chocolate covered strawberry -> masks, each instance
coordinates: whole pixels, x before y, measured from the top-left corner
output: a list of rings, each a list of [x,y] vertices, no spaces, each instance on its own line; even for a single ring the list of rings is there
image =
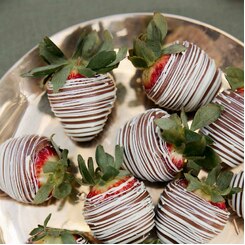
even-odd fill
[[[181,114],[181,118],[176,114],[170,115],[166,112],[160,109],[151,109],[133,118],[129,121],[119,130],[117,138],[117,143],[124,147],[124,167],[136,177],[153,182],[160,181],[169,181],[186,166],[189,167],[198,166],[207,169],[211,169],[219,163],[220,159],[214,151],[209,145],[211,143],[208,138],[199,134],[194,131],[205,125],[209,124],[218,118],[222,110],[218,105],[208,104],[197,111],[190,129],[187,123],[187,118],[183,110]]]
[[[217,69],[214,60],[209,57],[206,53],[193,43],[186,41],[181,44],[177,42],[168,46],[164,46],[163,43],[167,33],[167,23],[164,17],[159,13],[155,13],[152,19],[148,24],[146,32],[140,35],[134,41],[133,48],[129,53],[129,58],[135,67],[143,71],[142,80],[145,91],[148,97],[158,105],[166,109],[175,110],[179,110],[183,107],[185,111],[192,111],[196,110],[201,106],[210,102],[218,92],[221,86],[221,71]]]
[[[168,184],[161,195],[156,212],[156,222],[157,234],[162,243],[198,244],[203,243],[207,243],[222,231],[227,222],[229,217],[229,213],[226,208],[225,198],[234,191],[229,185],[233,173],[222,170],[219,165],[208,174],[207,178],[200,180],[190,174],[185,174],[186,179],[177,180]]]
[[[220,117],[213,123],[201,129],[202,133],[209,136],[214,142],[213,147],[220,156],[223,162],[231,167],[236,167],[244,162],[244,94],[243,90],[244,84],[244,71],[238,68],[228,67],[225,71],[227,80],[230,84],[231,88],[223,91],[213,100],[213,102],[223,106],[224,108]]]
[[[67,197],[71,192],[74,179],[72,175],[69,171],[69,161],[67,157],[69,151],[65,150],[60,150],[55,144],[52,139],[50,141],[48,138],[35,135],[28,135],[16,138],[12,138],[0,145],[0,189],[17,201],[26,203],[37,204],[41,203],[52,197],[59,199]]]
[[[126,55],[126,48],[122,48],[116,53],[114,49],[112,37],[108,31],[104,31],[102,37],[95,31],[91,31],[85,28],[82,33],[72,57],[68,59],[60,49],[46,36],[39,46],[39,54],[48,65],[36,68],[22,75],[30,77],[45,77],[46,82],[48,79],[47,88],[48,97],[52,111],[61,122],[67,135],[76,141],[88,141],[93,139],[98,133],[102,131],[108,116],[111,112],[116,98],[116,84],[112,77],[108,72],[118,67],[119,63]]]
[[[242,190],[241,191],[237,193],[233,193],[228,202],[232,209],[236,212],[239,217],[243,217],[244,219],[244,193],[244,171],[240,171],[240,172],[234,175],[230,184],[230,187],[234,188],[238,188]]]
[[[145,240],[154,226],[154,207],[150,196],[143,183],[132,176],[126,171],[120,169],[123,159],[123,149],[117,145],[115,149],[115,159],[107,153],[105,153],[102,146],[98,146],[96,150],[96,160],[98,167],[95,171],[94,169],[92,157],[88,159],[88,163],[87,167],[83,159],[79,154],[78,158],[79,168],[83,178],[83,182],[92,186],[91,189],[86,198],[84,206],[84,216],[87,223],[90,227],[93,234],[98,240],[104,243],[116,244],[119,243],[138,243]]]
[[[48,223],[51,217],[51,213],[45,220],[43,225],[38,225],[38,227],[34,229],[30,232],[30,238],[29,238],[27,243],[32,244],[89,244],[88,240],[84,237],[84,233],[77,231],[73,231],[64,229],[52,228],[47,226]]]

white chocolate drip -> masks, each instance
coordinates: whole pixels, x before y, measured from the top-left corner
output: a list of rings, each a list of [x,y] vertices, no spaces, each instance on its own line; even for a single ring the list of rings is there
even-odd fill
[[[222,231],[227,221],[229,216],[228,212],[217,207],[202,199],[193,193],[188,191],[180,185],[178,181],[175,181],[168,184],[161,196],[157,207],[156,218],[156,222],[157,234],[162,243],[193,244],[208,243],[211,239]]]
[[[187,111],[193,111],[210,102],[218,92],[221,86],[221,71],[216,69],[215,61],[209,57],[204,51],[192,43],[186,41],[182,44],[188,48],[184,53],[176,54],[172,54],[154,86],[150,90],[146,90],[147,96],[158,105],[164,108],[174,110],[181,110],[182,106]]]
[[[48,84],[48,96],[51,108],[55,115],[61,122],[67,135],[76,141],[91,141],[98,133],[102,131],[108,116],[110,114],[116,98],[116,86],[114,81],[110,75],[98,75],[97,77],[87,78],[82,78],[67,80],[65,84],[58,93],[53,93],[51,81]]]
[[[237,193],[232,195],[232,197],[229,201],[229,204],[232,208],[237,214],[239,217],[243,217],[244,219],[244,206],[243,189],[242,192]],[[244,189],[244,171],[242,171],[239,173],[234,175],[232,180],[230,184],[231,187],[238,187]]]
[[[176,166],[171,160],[166,144],[160,137],[160,131],[154,122],[155,119],[168,117],[170,115],[168,113],[160,109],[151,109],[133,118],[124,125],[119,131],[117,137],[117,144],[118,144],[124,147],[124,167],[129,171],[135,176],[141,179],[147,180],[152,182],[161,181],[168,181],[174,178],[174,177],[180,170]]]
[[[131,243],[139,243],[145,240],[154,226],[154,207],[151,198],[144,185],[144,183],[137,180],[131,188],[117,194],[115,192],[120,191],[136,178],[132,177],[125,182],[117,187],[113,187],[104,193],[95,196],[91,198],[87,198],[84,207],[84,216],[93,233],[96,238],[105,243],[115,244],[120,243],[126,244]],[[109,194],[114,194],[110,197],[104,197]]]
[[[37,148],[41,145],[47,145],[49,141],[46,137],[41,137],[32,135],[16,138],[12,138],[0,145],[0,189],[8,195],[14,199],[20,202],[28,203],[32,203],[35,196],[38,190],[38,181],[35,174],[35,157]]]
[[[206,127],[200,130],[202,133],[209,136],[214,142],[213,146],[214,148],[221,158],[223,162],[231,167],[235,167],[243,163],[244,155],[244,97],[238,93],[234,92],[230,90],[227,90],[220,93],[213,101],[213,102],[221,105],[225,108],[220,117],[213,123]]]

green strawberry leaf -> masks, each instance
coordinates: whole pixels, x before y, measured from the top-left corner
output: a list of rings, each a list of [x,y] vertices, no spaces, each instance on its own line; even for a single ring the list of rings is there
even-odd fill
[[[89,68],[95,71],[105,67],[111,64],[116,58],[116,52],[114,51],[101,51],[93,57],[90,61],[87,66],[87,68]]]
[[[92,77],[96,75],[96,72],[88,68],[82,67],[77,67],[78,73],[87,77]]]
[[[111,71],[119,66],[118,65],[117,63],[116,65],[110,66],[104,67],[106,68],[101,68],[97,70],[96,71],[97,74],[104,74]]]
[[[153,40],[147,40],[146,43],[147,47],[151,49],[154,53],[156,57],[156,59],[160,58],[161,54],[161,43]]]
[[[221,171],[218,176],[217,179],[217,185],[220,190],[224,190],[228,188],[232,179],[234,174],[230,171]]]
[[[148,67],[147,63],[142,57],[136,56],[129,56],[128,58],[136,68],[141,69],[147,68]]]
[[[113,39],[111,33],[107,30],[106,29],[103,33],[103,42],[99,50],[100,51],[113,51],[114,48],[113,43]]]
[[[76,244],[76,241],[73,235],[68,231],[64,231],[60,234],[63,245],[64,244]]]
[[[183,126],[187,129],[189,129],[188,123],[188,119],[183,107],[182,107],[180,116]]]
[[[38,234],[39,234],[39,233],[44,231],[44,227],[43,226],[39,226],[39,227],[33,229],[29,234],[30,236],[34,236]]]
[[[60,159],[62,154],[61,151],[58,146],[54,141],[53,138],[55,134],[52,134],[50,138],[50,140],[52,144],[52,145],[54,148],[56,152],[59,157]]]
[[[37,192],[34,199],[33,203],[36,204],[40,204],[46,201],[48,198],[53,189],[54,185],[49,181],[47,181],[47,183],[41,186],[41,187]]]
[[[123,162],[123,147],[121,147],[118,145],[116,145],[115,148],[115,164],[114,162],[115,168],[119,170]]]
[[[209,136],[205,135],[204,136],[206,140],[207,145],[212,145],[214,142]]]
[[[88,170],[90,174],[93,179],[95,178],[95,174],[94,167],[93,159],[94,158],[90,157],[88,159]]]
[[[84,41],[82,51],[82,57],[85,59],[91,59],[91,57],[93,57],[99,49],[101,44],[101,41],[98,35],[97,31],[94,30],[88,34],[87,35],[84,39]]]
[[[66,81],[68,76],[69,76],[71,70],[71,66],[66,66],[64,67],[53,75],[51,82],[53,86],[53,90],[55,94],[56,93],[60,90],[59,89],[63,87]]]
[[[184,156],[188,159],[189,156],[193,157],[194,156],[203,156],[206,146],[206,141],[205,137],[188,129],[184,128],[185,138],[185,148],[183,152]]]
[[[236,194],[243,191],[243,188],[236,187],[232,187],[230,193],[230,195]]]
[[[72,56],[72,59],[77,59],[77,58],[82,56],[82,54],[85,38],[92,30],[90,26],[88,26],[83,28],[79,38],[77,42],[75,50]]]
[[[198,165],[192,160],[189,160],[189,158],[185,168],[185,172],[191,172],[191,175],[196,176],[198,176],[199,173],[201,169],[202,168]]]
[[[146,43],[137,38],[134,41],[134,47],[136,56],[138,56],[145,60],[145,63],[146,61],[148,67],[152,65],[155,61],[157,58],[152,50],[148,47],[147,47]]]
[[[209,172],[206,180],[205,181],[206,184],[208,185],[212,185],[216,183],[217,179],[218,176],[221,170],[221,166],[219,164],[218,166],[214,168]]]
[[[119,64],[121,60],[123,60],[126,56],[127,52],[127,48],[125,47],[123,47],[119,49],[116,55],[116,59],[109,65],[112,66]]]
[[[26,73],[21,74],[22,77],[32,77],[36,78],[41,77],[52,74],[57,71],[64,67],[67,63],[68,62],[64,62],[64,63],[57,64],[44,66],[35,68]]]
[[[162,50],[161,54],[163,55],[168,54],[174,54],[184,52],[187,50],[187,47],[183,46],[185,45],[179,44],[174,44],[169,46],[168,46]]]
[[[52,215],[51,212],[46,218],[44,222],[44,229],[46,229],[48,223]]]
[[[222,196],[228,196],[226,195],[230,194],[232,188],[231,187],[227,187],[227,188],[220,191],[219,194]]]
[[[153,18],[149,24],[147,28],[147,38],[151,40],[156,40],[162,42],[164,39],[166,35],[168,30],[167,23],[167,22],[164,16],[159,13],[155,13],[153,17]]]
[[[53,193],[53,196],[58,199],[61,199],[66,197],[71,193],[72,189],[71,185],[70,183],[62,182],[64,183],[59,184],[61,185],[55,186]]]
[[[187,181],[188,181],[188,185],[187,190],[189,191],[193,191],[198,189],[202,189],[202,184],[199,180],[199,179],[195,177],[190,174],[186,173],[184,173],[184,175]]]
[[[114,163],[114,159],[110,154],[106,153],[105,153],[107,158],[107,162],[106,160],[108,166],[113,166],[111,167],[115,168]]]
[[[218,119],[222,112],[222,108],[221,106],[217,104],[210,103],[206,105],[199,108],[194,117],[193,121],[191,125],[191,130],[194,131],[198,129],[202,128],[212,123]]]
[[[244,86],[244,71],[242,69],[234,67],[227,67],[225,70],[225,76],[230,85],[232,90],[234,91],[239,88],[243,88]]]
[[[46,37],[40,42],[39,47],[39,53],[40,55],[47,63],[52,64],[56,64],[63,63],[67,60],[65,56],[61,50],[47,37]]]
[[[43,233],[39,234],[35,236],[32,238],[31,239],[32,242],[38,241],[45,237],[47,234],[46,233]]]
[[[83,178],[83,181],[88,184],[94,185],[96,184],[94,180],[86,166],[85,162],[81,155],[78,155],[77,159],[79,168],[79,170]]]
[[[207,146],[205,149],[203,156],[204,156],[206,157],[203,159],[194,160],[196,161],[194,162],[206,170],[211,170],[222,162],[222,161],[218,155],[211,147]]]
[[[185,131],[183,127],[182,126],[181,121],[177,114],[173,114],[166,118],[156,119],[155,121],[156,125],[162,129],[162,138],[168,143],[173,144],[177,147],[182,147],[185,142]]]
[[[226,201],[225,200],[220,194],[218,191],[214,191],[214,190],[210,193],[211,197],[211,201],[215,203],[222,202]]]
[[[119,173],[119,170],[114,168],[115,167],[109,166],[107,166],[104,174],[101,178],[103,181],[108,181],[115,178]]]
[[[57,170],[59,163],[59,162],[48,161],[44,164],[43,168],[43,172],[46,173],[53,173]]]
[[[103,146],[99,145],[98,147],[97,145],[96,152],[95,156],[96,160],[96,161],[100,169],[104,174],[107,166],[107,157],[104,150]]]

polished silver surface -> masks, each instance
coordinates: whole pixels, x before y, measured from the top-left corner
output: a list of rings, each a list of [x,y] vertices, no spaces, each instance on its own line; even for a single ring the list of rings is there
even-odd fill
[[[103,144],[106,150],[112,153],[114,147],[117,130],[130,118],[150,108],[156,107],[145,95],[141,85],[140,74],[126,58],[113,73],[118,86],[116,104],[103,131],[91,142],[77,144],[67,137],[60,123],[52,114],[44,89],[40,89],[39,80],[29,79],[20,77],[21,73],[43,63],[38,55],[37,46],[16,63],[3,77],[0,82],[0,144],[11,137],[16,137],[27,134],[37,134],[48,136],[55,134],[55,140],[60,146],[69,150],[71,159],[75,161],[78,152],[86,158],[94,155],[96,145]],[[44,220],[51,211],[53,215],[49,225],[62,228],[75,229],[82,231],[89,231],[89,227],[85,223],[83,217],[83,198],[76,204],[66,203],[63,208],[59,210],[60,203],[56,202],[39,206],[21,204],[0,193],[0,242],[11,243],[23,243],[27,240],[29,232]],[[187,40],[193,42],[202,48],[215,60],[217,65],[222,69],[228,66],[234,66],[243,67],[243,43],[218,29],[200,22],[179,16],[167,15],[169,30],[166,42]],[[73,48],[82,28],[89,25],[98,30],[109,29],[115,38],[116,47],[123,46],[131,47],[133,38],[144,30],[151,16],[145,12],[141,14],[128,14],[111,16],[79,24],[66,29],[52,36],[51,39],[69,55]],[[211,243],[243,243],[243,220],[232,214],[231,219],[221,234],[214,239]],[[146,184],[156,205],[164,184]],[[237,234],[233,224],[233,218],[238,224],[241,233]],[[85,187],[80,190],[87,192],[89,188]]]

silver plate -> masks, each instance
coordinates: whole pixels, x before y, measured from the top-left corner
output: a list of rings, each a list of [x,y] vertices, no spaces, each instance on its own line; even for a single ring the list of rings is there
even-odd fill
[[[95,146],[102,143],[111,154],[115,143],[116,131],[130,118],[155,105],[146,98],[142,89],[138,73],[126,58],[113,73],[118,85],[118,99],[111,115],[103,132],[91,142],[80,144],[73,142],[65,135],[61,125],[57,119],[53,117],[44,91],[39,86],[37,80],[20,78],[20,74],[43,63],[38,55],[38,50],[36,46],[18,61],[3,77],[0,82],[0,144],[11,137],[16,137],[27,134],[37,134],[49,136],[55,132],[55,140],[61,147],[69,149],[71,159],[75,161],[78,152],[86,158],[94,155]],[[75,205],[68,203],[58,212],[59,202],[37,206],[27,205],[16,202],[0,192],[0,243],[23,243],[27,240],[29,232],[44,220],[49,213],[54,213],[48,225],[52,226],[89,232],[89,228],[84,221],[83,214],[83,199]],[[215,60],[217,65],[222,69],[229,65],[243,67],[243,43],[226,33],[209,25],[184,17],[166,14],[170,31],[165,42],[188,40],[195,43],[207,52]],[[96,29],[109,29],[115,38],[116,47],[123,46],[131,47],[133,38],[144,30],[151,16],[147,13],[136,13],[111,16],[93,20],[70,27],[52,36],[51,39],[69,55],[75,44],[74,40],[76,40],[83,27],[89,25]],[[211,241],[213,243],[243,243],[243,220],[233,215],[221,234]],[[159,185],[147,184],[155,205],[164,186]],[[235,218],[240,231],[238,235],[233,224]],[[80,190],[87,192],[87,187]]]

